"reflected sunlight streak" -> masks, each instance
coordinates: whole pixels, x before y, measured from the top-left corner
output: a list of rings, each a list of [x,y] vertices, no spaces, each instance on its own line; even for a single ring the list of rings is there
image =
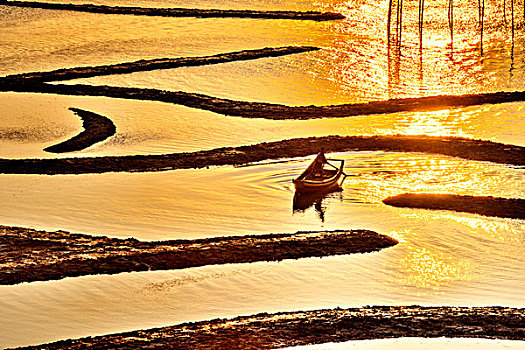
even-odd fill
[[[393,126],[393,134],[418,135],[443,136],[449,136],[472,137],[470,134],[460,129],[464,127],[464,119],[468,119],[468,115],[453,115],[450,110],[446,109],[444,110],[429,112],[417,112],[404,115],[404,118],[399,118]]]
[[[438,290],[449,282],[454,281],[467,281],[472,279],[472,263],[466,259],[456,259],[452,256],[441,253],[432,252],[425,248],[410,251],[407,256],[400,261],[401,269],[404,273],[401,279],[401,283],[406,286],[421,288],[429,288],[434,290]]]

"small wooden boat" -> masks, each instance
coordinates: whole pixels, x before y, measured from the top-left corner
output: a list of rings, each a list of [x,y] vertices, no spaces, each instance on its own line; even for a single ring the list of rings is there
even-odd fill
[[[340,187],[346,176],[346,174],[340,182],[341,177],[343,174],[344,160],[334,159],[330,159],[330,161],[335,161],[340,162],[339,166],[336,166],[331,163],[326,158],[323,151],[321,151],[310,165],[300,176],[293,180],[296,192],[323,192],[340,188]]]

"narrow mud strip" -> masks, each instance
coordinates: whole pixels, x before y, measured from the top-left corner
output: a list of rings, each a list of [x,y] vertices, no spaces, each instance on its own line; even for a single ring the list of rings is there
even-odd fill
[[[521,166],[525,164],[525,147],[480,140],[451,137],[416,136],[394,135],[378,135],[376,136],[335,136],[300,138],[236,147],[221,148],[205,151],[159,155],[121,156],[50,159],[0,159],[0,173],[21,174],[82,174],[86,173],[163,171],[178,169],[201,168],[211,166],[238,165],[274,159],[302,157],[315,154],[323,147],[327,153],[350,151],[373,151],[416,152],[445,155],[472,160],[485,161]]]
[[[289,234],[274,234],[210,238],[206,239],[147,242],[134,239],[121,239],[70,233],[64,231],[52,232],[38,231],[24,228],[0,226],[0,284],[7,285],[25,282],[53,280],[77,276],[151,270],[179,269],[209,265],[233,263],[245,263],[261,261],[279,261],[285,259],[291,259],[371,252],[395,245],[399,242],[389,236],[366,230],[360,230],[300,232]]]
[[[286,46],[273,48],[269,47],[261,49],[247,50],[207,56],[195,57],[163,58],[148,60],[141,60],[133,62],[128,62],[111,65],[68,68],[45,72],[34,72],[12,75],[7,76],[0,78],[0,83],[7,84],[32,84],[53,81],[61,81],[99,76],[130,73],[183,67],[208,65],[238,61],[251,60],[262,58],[276,57],[301,53],[319,50],[319,48],[310,46]]]
[[[155,89],[106,86],[51,84],[27,84],[9,83],[0,79],[0,91],[29,92],[85,96],[98,96],[128,99],[157,101],[182,105],[193,108],[211,111],[223,115],[250,118],[261,118],[277,120],[294,119],[312,119],[346,117],[364,115],[436,110],[472,106],[486,104],[498,104],[503,103],[525,101],[525,91],[459,95],[447,95],[412,98],[395,99],[362,103],[322,106],[291,106],[267,103],[239,101],[213,97],[208,95],[178,91],[168,91]]]
[[[237,10],[203,9],[176,8],[155,8],[133,7],[125,7],[85,4],[48,3],[44,2],[22,1],[12,1],[0,0],[0,5],[35,8],[45,9],[75,11],[104,14],[119,14],[149,16],[174,17],[220,18],[242,18],[265,19],[280,19],[303,20],[324,21],[345,19],[345,16],[338,13],[311,11],[302,12],[298,11],[271,11]]]
[[[255,315],[182,324],[174,326],[134,331],[117,334],[61,341],[24,349],[81,349],[85,348],[108,349],[166,348],[175,349],[274,349],[286,347],[348,341],[353,340],[413,337],[483,338],[513,340],[525,340],[525,308],[485,307],[433,307],[411,306],[374,306],[372,307],[341,309],[330,309],[269,314],[265,313]]]
[[[449,210],[463,212],[473,213],[486,216],[493,216],[507,218],[525,219],[525,199],[503,198],[488,196],[474,196],[443,194],[413,193],[406,193],[386,198],[382,202],[386,204],[397,207],[417,208],[439,210]]]
[[[70,139],[58,144],[43,149],[48,152],[57,153],[73,152],[74,151],[82,150],[91,146],[108,138],[116,133],[116,127],[110,119],[95,113],[76,108],[68,108],[80,117],[83,121],[83,125],[84,131],[75,136]]]

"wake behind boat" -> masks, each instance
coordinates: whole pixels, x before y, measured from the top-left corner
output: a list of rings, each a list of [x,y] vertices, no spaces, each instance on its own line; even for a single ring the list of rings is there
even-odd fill
[[[328,160],[325,156],[323,151],[321,150],[315,159],[309,166],[300,176],[293,180],[296,192],[323,192],[333,190],[340,188],[346,176],[343,171],[344,165],[344,160],[336,159],[332,159]],[[330,161],[340,162],[339,166],[333,165]],[[340,180],[342,175],[344,175],[341,181]]]

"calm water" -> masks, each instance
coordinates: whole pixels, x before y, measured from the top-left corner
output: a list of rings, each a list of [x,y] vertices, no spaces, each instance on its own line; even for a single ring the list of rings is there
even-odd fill
[[[105,333],[171,324],[186,321],[275,311],[390,304],[457,305],[503,305],[521,307],[524,303],[524,221],[494,218],[443,211],[428,211],[392,208],[381,204],[381,198],[407,191],[416,191],[523,197],[524,170],[482,162],[470,162],[453,158],[378,152],[353,152],[333,155],[346,158],[346,171],[350,176],[344,184],[344,191],[325,198],[322,203],[324,223],[315,207],[293,212],[291,180],[309,161],[303,159],[238,168],[227,167],[145,174],[141,173],[64,176],[0,175],[4,209],[0,215],[0,222],[49,229],[67,228],[74,231],[109,234],[120,237],[132,236],[142,239],[195,238],[212,236],[322,229],[367,228],[397,237],[401,244],[378,253],[281,262],[217,266],[176,271],[122,274],[113,276],[94,276],[51,282],[0,287],[6,344],[39,343],[55,339]]]
[[[85,277],[0,287],[0,347],[42,343],[64,338],[102,334],[221,317],[291,310],[388,304],[525,306],[525,271],[524,244],[525,221],[484,217],[471,214],[390,208],[380,203],[385,197],[404,192],[451,193],[525,198],[525,170],[521,168],[441,156],[379,152],[349,152],[333,156],[346,158],[347,179],[342,193],[333,194],[303,211],[293,211],[291,181],[311,159],[290,159],[237,168],[227,167],[154,173],[110,174],[67,176],[0,175],[0,224],[148,239],[190,238],[321,229],[366,228],[395,236],[402,243],[378,253],[281,262],[215,266],[182,270]],[[268,9],[337,10],[349,16],[347,20],[330,23],[236,19],[178,19],[103,15],[0,7],[2,75],[83,65],[93,65],[162,57],[206,55],[236,50],[295,44],[319,45],[321,51],[288,57],[80,80],[84,83],[150,87],[203,93],[224,98],[303,105],[322,105],[381,99],[391,97],[525,89],[523,34],[518,30],[513,45],[496,3],[488,2],[484,54],[480,56],[476,31],[477,1],[458,1],[453,46],[446,24],[446,2],[427,9],[423,53],[420,57],[415,22],[417,9],[406,5],[402,55],[389,55],[385,39],[386,1],[288,1],[201,1],[139,1],[97,2],[122,5]],[[489,105],[441,111],[306,121],[246,120],[169,104],[102,98],[0,93],[0,158],[56,157],[41,150],[80,132],[82,123],[67,107],[83,108],[110,117],[117,126],[117,135],[86,150],[63,156],[90,156],[163,153],[199,150],[315,135],[408,134],[453,135],[525,145],[524,103]],[[441,349],[461,340],[444,340],[433,345]]]

